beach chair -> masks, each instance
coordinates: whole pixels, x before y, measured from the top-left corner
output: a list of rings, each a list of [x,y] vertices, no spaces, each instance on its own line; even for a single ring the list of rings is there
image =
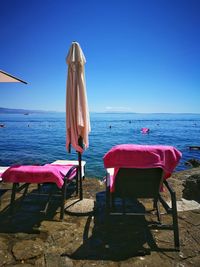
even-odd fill
[[[143,210],[138,206],[132,209],[127,209],[127,201],[130,199],[153,199],[153,209],[157,218],[155,224],[159,229],[172,230],[173,232],[175,249],[179,250],[179,234],[176,201],[176,195],[174,191],[166,180],[171,174],[181,157],[181,153],[175,148],[168,146],[153,146],[131,145],[118,145],[111,149],[104,157],[104,164],[107,169],[106,182],[106,217],[108,221],[111,215],[146,215],[149,213],[142,204]],[[166,224],[161,223],[160,205],[161,203],[167,214],[170,214],[172,218],[172,223]],[[171,200],[172,206],[170,207],[160,192],[164,187],[168,190]],[[121,201],[121,205],[119,205],[119,198]]]
[[[48,198],[43,212],[45,215],[48,209],[50,201],[54,193],[55,186],[61,191],[60,206],[60,219],[62,220],[64,217],[64,210],[66,195],[67,188],[70,183],[75,183],[75,190],[78,195],[78,173],[79,165],[47,164],[43,166],[23,165],[9,167],[2,175],[3,182],[9,183],[13,183],[10,204],[10,210],[11,216],[13,213],[16,195],[19,192],[23,192],[22,196],[22,200],[26,196],[30,184],[38,184],[38,191],[40,192],[41,185],[48,184],[52,185],[51,189],[48,194]]]

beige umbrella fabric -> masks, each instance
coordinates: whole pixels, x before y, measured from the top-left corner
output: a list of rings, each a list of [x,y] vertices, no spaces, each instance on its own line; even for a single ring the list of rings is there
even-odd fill
[[[66,99],[66,149],[70,152],[71,145],[78,152],[79,172],[78,176],[79,178],[79,199],[83,201],[82,182],[82,151],[89,146],[88,135],[90,131],[90,123],[88,106],[86,92],[85,76],[84,69],[84,65],[86,62],[85,57],[82,50],[80,46],[77,42],[73,42],[70,48],[67,56],[66,61],[68,65],[67,90]]]
[[[84,65],[86,62],[85,57],[79,43],[73,41],[67,56],[66,61],[68,65],[67,91],[66,104],[66,124],[67,130],[66,143],[66,147],[69,152],[71,146],[78,152],[83,153],[83,145],[86,149],[89,145],[88,135],[91,129],[90,126],[90,122],[86,91],[85,74],[84,69]]]
[[[0,82],[20,82],[26,84],[28,83],[12,75],[7,73],[7,72],[0,70]]]

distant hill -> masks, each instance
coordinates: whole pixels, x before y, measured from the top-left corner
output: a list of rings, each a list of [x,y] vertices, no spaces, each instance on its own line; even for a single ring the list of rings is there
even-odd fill
[[[47,111],[38,110],[34,110],[20,109],[16,109],[4,108],[0,107],[0,114],[27,114],[27,115],[31,113],[46,113]]]

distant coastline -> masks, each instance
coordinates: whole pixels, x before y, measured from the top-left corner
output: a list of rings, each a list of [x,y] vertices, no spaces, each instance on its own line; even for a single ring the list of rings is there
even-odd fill
[[[32,110],[22,109],[18,109],[4,108],[0,107],[0,114],[22,114],[26,115],[30,114],[43,113],[47,113],[50,111],[36,110]]]
[[[125,114],[123,115],[129,114],[138,115],[142,114],[140,115],[199,115],[200,113],[191,112],[148,112],[150,113],[144,112],[130,112],[114,111],[110,112],[112,111],[90,111],[90,114],[97,114],[112,115]],[[18,109],[6,108],[0,107],[0,114],[22,114],[26,115],[31,114],[36,114],[55,113],[66,113],[63,111],[43,110],[34,110],[22,109]]]
[[[153,114],[160,115],[168,115],[172,114],[179,115],[199,115],[200,113],[196,112],[197,113],[193,112],[128,112],[118,111],[120,112],[115,111],[115,112],[106,111],[98,112],[92,111],[89,113],[96,114],[134,114],[132,115],[137,114],[135,115],[139,114],[152,115],[150,114],[155,115]]]

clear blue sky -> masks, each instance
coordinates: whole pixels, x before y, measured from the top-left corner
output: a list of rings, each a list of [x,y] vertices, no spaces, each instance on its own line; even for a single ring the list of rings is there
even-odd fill
[[[65,97],[67,70],[65,59],[72,41],[78,41],[83,49],[87,62],[85,67],[87,90],[90,111],[164,112],[185,112],[200,113],[200,0],[194,0],[83,0],[70,1],[66,0],[0,0],[0,68],[27,81],[29,85],[17,84],[0,84],[0,107],[35,109],[65,111]]]

